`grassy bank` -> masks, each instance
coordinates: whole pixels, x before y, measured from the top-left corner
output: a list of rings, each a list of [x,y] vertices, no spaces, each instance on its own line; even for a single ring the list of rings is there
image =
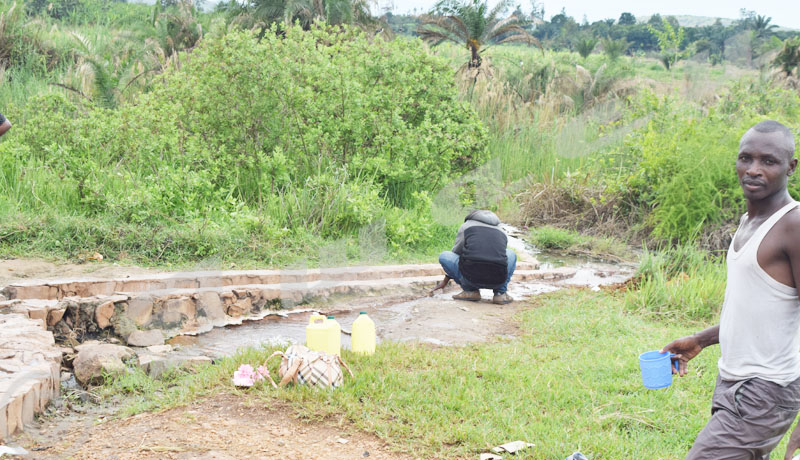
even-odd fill
[[[695,321],[689,326],[677,321],[668,323],[627,310],[622,294],[578,290],[558,292],[535,298],[519,318],[522,334],[519,338],[455,348],[433,348],[422,345],[384,343],[372,357],[344,354],[357,377],[335,392],[290,388],[275,390],[267,387],[240,392],[242,397],[279,398],[291,402],[301,416],[310,420],[343,418],[361,430],[375,434],[395,448],[426,458],[472,458],[489,447],[520,438],[535,443],[537,447],[520,458],[563,458],[578,449],[592,459],[646,458],[653,459],[682,459],[708,416],[719,349],[708,349],[692,363],[691,373],[665,390],[645,390],[640,383],[637,354],[658,348],[673,338],[693,332],[707,323]],[[248,350],[192,375],[174,375],[165,381],[154,381],[137,372],[112,382],[105,391],[130,395],[133,401],[125,413],[166,409],[218,391],[234,391],[229,378],[240,363],[259,363],[273,350]]]

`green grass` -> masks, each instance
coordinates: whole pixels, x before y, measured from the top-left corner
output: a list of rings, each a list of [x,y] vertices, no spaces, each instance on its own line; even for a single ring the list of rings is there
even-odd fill
[[[721,258],[711,255],[690,245],[680,245],[664,251],[645,251],[637,273],[638,289],[627,291],[624,301],[627,308],[662,318],[686,322],[701,322],[717,317],[723,301],[726,281],[726,270],[724,262]]]
[[[546,226],[530,230],[529,239],[538,247],[544,249],[557,249],[562,250],[567,249],[577,244],[580,237],[576,232],[558,228]]]
[[[166,223],[133,224],[120,222],[111,215],[85,216],[44,208],[39,216],[6,207],[0,200],[0,257],[41,258],[48,260],[80,262],[85,255],[97,252],[103,255],[106,262],[169,269],[204,269],[288,267],[327,267],[365,264],[434,263],[440,251],[451,246],[458,227],[434,226],[427,239],[419,244],[395,246],[383,240],[374,241],[355,235],[334,239],[326,239],[309,231],[265,228],[255,224],[248,225],[224,215],[209,216],[204,219],[176,221],[170,225]]]
[[[632,261],[637,258],[630,247],[623,242],[613,237],[601,237],[584,235],[577,232],[556,227],[544,226],[530,229],[527,239],[538,248],[548,250],[556,250],[569,255],[578,255]]]
[[[665,390],[647,390],[641,386],[637,357],[639,353],[660,348],[670,340],[696,331],[702,324],[687,326],[664,323],[626,312],[621,295],[573,289],[539,297],[520,316],[521,338],[455,348],[434,348],[422,345],[384,343],[373,356],[343,355],[357,376],[338,391],[316,391],[305,388],[254,388],[241,395],[288,400],[302,417],[315,420],[342,416],[360,430],[375,434],[393,447],[426,458],[471,458],[495,445],[518,438],[535,443],[536,447],[518,458],[563,458],[578,449],[593,460],[630,458],[671,459],[683,458],[708,416],[719,351],[717,347],[706,350],[691,363],[691,373]],[[162,381],[154,381],[137,371],[112,382],[104,389],[105,395],[127,393],[133,401],[124,414],[174,407],[218,391],[239,392],[231,387],[230,376],[241,363],[259,364],[272,350],[247,350],[193,375],[176,374]]]

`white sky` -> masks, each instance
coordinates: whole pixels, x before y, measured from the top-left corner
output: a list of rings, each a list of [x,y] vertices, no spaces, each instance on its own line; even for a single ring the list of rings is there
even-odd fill
[[[640,0],[546,0],[543,2],[547,21],[564,7],[568,15],[581,22],[585,13],[589,22],[609,18],[618,19],[622,12],[629,12],[636,16],[644,16],[656,13],[663,15],[687,15],[717,17],[735,19],[740,18],[740,9],[744,8],[772,18],[772,23],[784,27],[800,29],[800,3],[796,0],[760,0],[756,1],[730,0],[671,0],[667,2]],[[416,7],[418,13],[429,10],[437,0],[379,0],[380,7],[393,6],[394,13],[410,13]],[[530,12],[530,0],[517,0],[514,4],[519,3],[525,12]],[[489,0],[490,5],[496,4],[496,0]]]

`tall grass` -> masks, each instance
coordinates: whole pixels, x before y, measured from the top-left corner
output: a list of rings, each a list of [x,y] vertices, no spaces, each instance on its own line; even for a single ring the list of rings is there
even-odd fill
[[[699,322],[713,320],[718,316],[724,296],[726,281],[725,263],[720,257],[711,255],[691,245],[679,245],[674,247],[659,251],[645,250],[636,277],[636,289],[629,290],[625,297],[624,304],[629,309],[657,316],[669,320],[684,322]]]

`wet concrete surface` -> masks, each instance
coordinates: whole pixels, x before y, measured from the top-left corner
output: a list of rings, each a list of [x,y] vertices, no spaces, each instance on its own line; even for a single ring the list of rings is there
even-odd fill
[[[242,325],[219,328],[197,336],[177,336],[169,342],[179,346],[175,353],[185,355],[204,355],[216,358],[231,355],[240,347],[279,346],[295,343],[304,343],[306,326],[312,311],[334,315],[344,331],[349,331],[360,311],[366,311],[376,324],[378,342],[387,341],[405,342],[414,341],[445,346],[487,341],[499,337],[517,335],[517,323],[512,318],[525,304],[525,299],[568,286],[579,286],[597,290],[602,286],[625,282],[632,274],[635,267],[584,262],[572,278],[553,282],[512,282],[509,286],[509,293],[516,301],[506,305],[491,304],[492,290],[481,290],[483,299],[479,302],[456,301],[451,297],[461,290],[452,282],[445,292],[428,298],[426,291],[420,290],[365,297],[344,297],[329,299],[324,303],[273,314],[260,320],[246,322]],[[342,347],[350,348],[350,336],[342,333]]]
[[[386,293],[379,295],[331,298],[318,305],[311,304],[295,310],[277,312],[260,320],[246,322],[242,325],[219,328],[198,336],[177,336],[169,342],[178,346],[175,353],[189,356],[204,355],[216,358],[232,355],[241,347],[278,346],[305,342],[305,327],[312,312],[335,315],[343,331],[349,331],[360,311],[366,311],[375,323],[378,343],[385,341],[407,342],[412,341],[444,346],[459,345],[518,335],[517,322],[512,319],[530,297],[569,286],[578,286],[598,290],[601,286],[622,283],[629,279],[635,271],[635,265],[605,262],[555,253],[542,253],[523,239],[523,231],[503,223],[502,227],[508,237],[508,246],[514,250],[522,261],[540,261],[542,269],[569,266],[577,268],[574,276],[565,280],[550,282],[511,282],[508,292],[516,301],[506,305],[491,304],[492,291],[481,290],[483,298],[480,302],[455,301],[452,296],[461,291],[453,281],[444,292],[438,291],[434,297],[428,297],[425,290]],[[342,333],[342,347],[350,349],[350,336]]]

